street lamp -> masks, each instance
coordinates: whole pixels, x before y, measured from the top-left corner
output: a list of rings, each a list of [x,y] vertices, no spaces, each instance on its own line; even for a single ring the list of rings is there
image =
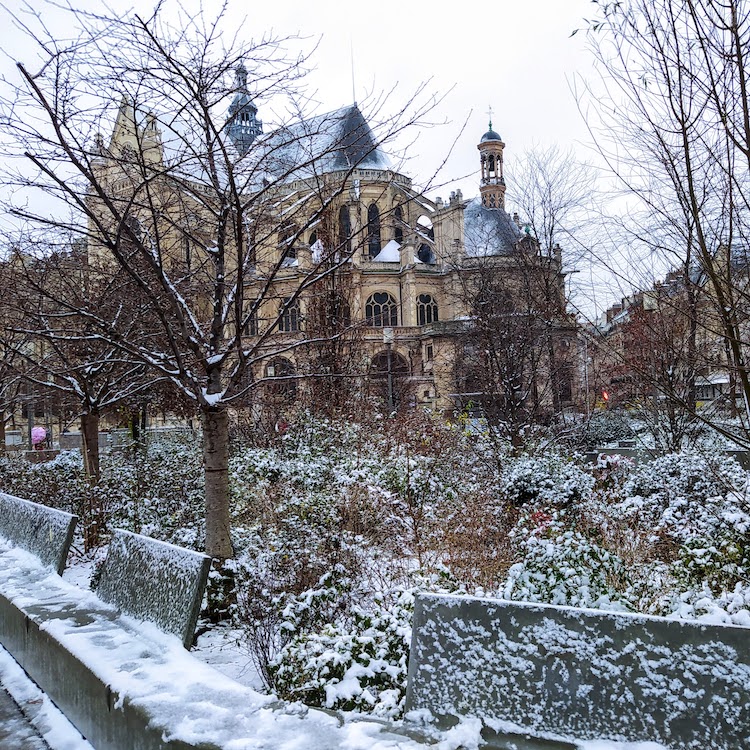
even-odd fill
[[[393,412],[395,407],[394,402],[393,376],[392,359],[392,347],[394,339],[394,330],[390,327],[383,327],[383,341],[386,348],[387,358],[387,401],[389,413]]]

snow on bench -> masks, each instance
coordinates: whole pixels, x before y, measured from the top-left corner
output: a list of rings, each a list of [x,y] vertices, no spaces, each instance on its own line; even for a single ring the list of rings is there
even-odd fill
[[[77,519],[74,515],[0,492],[0,535],[13,544],[37,556],[46,565],[52,566],[58,574],[63,574]]]
[[[657,742],[669,748],[727,750],[750,746],[750,629],[646,616],[464,597],[425,594],[417,597],[408,680],[407,711],[434,717],[439,727],[448,727],[460,717],[478,717],[490,728],[508,728],[511,723],[539,735],[550,734],[584,740],[603,738],[629,742]]]
[[[164,631],[179,636],[186,649],[191,647],[212,559],[205,555],[123,530],[116,530],[112,537],[96,590],[99,597],[128,615],[154,623]]]
[[[393,728],[374,721],[341,722],[340,717],[317,710],[282,703],[237,683],[191,655],[177,638],[151,625],[122,614],[89,591],[84,591],[55,575],[33,556],[0,540],[0,642],[97,750],[251,750],[259,748],[321,750],[427,750],[432,745],[401,735]]]

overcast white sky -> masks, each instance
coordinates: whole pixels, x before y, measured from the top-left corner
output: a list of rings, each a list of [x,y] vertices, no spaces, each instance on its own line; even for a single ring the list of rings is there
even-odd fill
[[[352,49],[356,98],[364,101],[367,93],[395,89],[393,104],[403,101],[422,83],[429,80],[429,89],[447,96],[433,116],[437,120],[448,120],[448,124],[419,131],[403,170],[419,184],[427,182],[446,155],[468,117],[468,121],[438,181],[460,180],[430,192],[444,197],[459,186],[467,198],[478,193],[478,141],[487,128],[489,106],[493,111],[493,125],[506,142],[506,163],[511,170],[514,159],[532,146],[557,144],[564,149],[572,145],[583,159],[592,157],[586,146],[588,135],[571,90],[572,79],[591,70],[591,61],[585,50],[585,34],[570,34],[595,12],[590,0],[527,0],[523,2],[475,0],[427,4],[395,0],[350,4],[330,0],[275,0],[248,2],[229,1],[228,20],[243,21],[247,37],[273,31],[281,35],[300,34],[319,41],[307,86],[324,112],[352,102]],[[11,24],[4,21],[0,24],[0,73],[13,76],[13,60],[25,60],[31,52]],[[118,12],[153,7],[152,2],[114,0],[108,5]],[[25,4],[20,0],[5,0],[7,9],[18,10]],[[208,13],[219,6],[218,0],[204,0]],[[513,184],[508,182],[508,207],[513,210]],[[274,114],[260,110],[260,118],[272,122]],[[51,28],[56,22],[52,11],[44,11]],[[80,4],[97,7],[93,0],[81,0]],[[0,20],[7,19],[7,11],[0,9]],[[198,4],[193,0],[184,0],[184,5]]]

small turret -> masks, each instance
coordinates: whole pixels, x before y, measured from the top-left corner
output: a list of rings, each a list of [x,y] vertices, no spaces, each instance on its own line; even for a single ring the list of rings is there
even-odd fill
[[[241,62],[236,69],[236,94],[228,110],[228,119],[225,127],[230,138],[241,155],[246,154],[255,139],[262,134],[262,123],[257,117],[257,107],[253,104],[247,88],[247,70]]]
[[[495,132],[490,118],[488,131],[483,135],[477,147],[480,152],[481,177],[480,190],[482,205],[488,208],[505,208],[505,182],[503,176],[503,150],[505,145],[499,134]]]

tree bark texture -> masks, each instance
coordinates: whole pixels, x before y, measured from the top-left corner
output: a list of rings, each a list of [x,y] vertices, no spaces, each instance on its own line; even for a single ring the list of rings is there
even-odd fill
[[[99,414],[95,412],[82,414],[81,420],[82,452],[85,472],[91,486],[89,492],[85,518],[83,518],[84,531],[84,547],[87,552],[100,544],[101,533],[105,530],[105,521],[99,493],[96,487],[100,478],[99,433]]]
[[[93,485],[99,482],[100,475],[99,434],[99,415],[96,413],[85,413],[81,417],[82,454],[83,452],[84,468],[87,476]]]
[[[217,410],[205,409],[201,415],[203,431],[203,451],[205,478],[206,553],[215,559],[223,560],[233,557],[233,551],[230,534],[229,495],[228,472],[229,440],[228,415],[225,409]]]

